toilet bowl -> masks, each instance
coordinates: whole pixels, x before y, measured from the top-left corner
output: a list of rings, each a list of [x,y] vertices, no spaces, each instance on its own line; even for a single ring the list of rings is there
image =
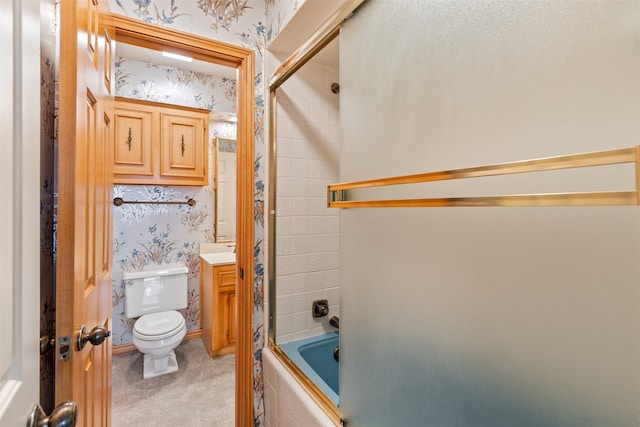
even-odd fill
[[[143,379],[178,371],[178,366],[175,349],[182,341],[186,334],[187,328],[184,317],[176,310],[187,308],[187,269],[184,265],[175,264],[158,266],[150,270],[123,273],[123,278],[125,285],[125,315],[129,318],[137,318],[132,332],[133,344],[143,355]]]
[[[144,354],[143,367],[143,378],[145,379],[177,371],[178,365],[174,349],[182,342],[187,330],[184,317],[178,311],[167,311],[144,315],[135,322],[133,332],[133,343],[140,352]]]

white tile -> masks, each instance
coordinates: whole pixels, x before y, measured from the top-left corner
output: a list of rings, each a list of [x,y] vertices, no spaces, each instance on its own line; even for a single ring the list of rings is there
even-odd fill
[[[338,306],[339,308],[340,302],[340,289],[338,288],[331,288],[326,290],[327,292],[327,298],[331,306]]]
[[[297,178],[305,178],[305,179],[309,177],[309,159],[302,159],[296,158],[293,162],[293,176]]]
[[[339,270],[326,270],[325,273],[326,288],[331,288],[338,287],[340,286],[339,275]]]
[[[277,177],[293,177],[293,159],[289,158],[278,158],[277,163]]]
[[[306,117],[304,116],[302,111],[296,111],[296,115],[294,119],[292,135],[294,139],[308,141],[312,136],[311,128],[310,124],[308,120],[308,111]]]
[[[293,226],[292,235],[309,235],[309,217],[293,217]]]
[[[327,142],[331,143],[332,144],[340,144],[340,126],[334,125],[327,125],[326,129],[327,137]]]
[[[301,235],[292,237],[292,245],[291,249],[293,254],[308,254],[310,247],[310,235]]]
[[[322,198],[322,197],[326,198],[327,192],[327,188],[325,179],[308,179],[308,186],[309,190],[308,192],[308,196],[314,198]]]
[[[292,138],[288,138],[282,137],[278,133],[277,146],[277,158],[293,158],[293,147],[294,141]]]
[[[339,251],[339,234],[326,234],[325,237],[325,248],[326,252]]]
[[[310,216],[309,219],[309,233],[313,235],[318,234],[326,234],[327,228],[327,217],[323,216]]]
[[[309,324],[311,316],[310,311],[308,312],[300,312],[292,314],[292,332],[294,341],[295,340],[300,338],[295,335],[301,332],[307,332],[309,329]]]
[[[305,273],[291,275],[292,283],[292,289],[291,294],[304,293],[308,292],[309,280],[309,274],[311,274],[307,272],[303,272]]]
[[[294,197],[293,200],[293,207],[292,212],[294,216],[309,216],[309,198],[305,197]]]
[[[278,315],[276,319],[276,323],[277,327],[276,332],[279,334],[291,334],[292,320],[292,315],[284,315],[280,316]]]
[[[292,255],[293,270],[293,274],[296,274],[308,272],[310,267],[309,262],[309,255],[305,254],[301,255]]]
[[[281,236],[276,239],[276,255],[279,256],[291,255],[292,251],[292,237],[286,236]]]
[[[324,253],[320,253],[322,254],[310,254],[309,257],[309,271],[313,272],[316,271],[325,270],[326,268],[326,258]]]
[[[277,320],[276,323],[276,327],[277,325],[276,332],[276,341],[278,344],[282,344],[287,343],[292,341],[292,334],[290,333],[280,333],[280,329],[278,326]]]
[[[293,196],[293,179],[289,177],[278,177],[276,182],[277,194],[279,196]]]
[[[276,196],[276,203],[277,215],[283,217],[290,216],[294,213],[292,208],[294,199],[291,197],[286,197]]]
[[[295,276],[289,275],[281,275],[277,274],[276,280],[278,285],[276,288],[276,296],[280,296],[289,295],[293,293],[293,277]]]
[[[308,80],[309,84],[315,88],[322,88],[326,87],[326,75],[325,71],[316,67],[314,67],[309,69]]]
[[[306,103],[309,103],[309,93],[310,91],[308,82],[306,80],[305,76],[298,76],[302,78],[294,80],[294,92],[293,96],[294,100]],[[299,72],[303,70],[299,70]]]
[[[291,194],[295,197],[309,197],[309,182],[307,179],[299,178],[293,178],[292,180],[293,194]]]
[[[309,273],[309,285],[308,290],[313,292],[314,291],[320,291],[326,287],[326,272],[324,271],[315,272]]]
[[[277,236],[288,236],[292,235],[293,231],[293,217],[276,216],[276,230]]]
[[[326,232],[332,234],[340,233],[339,232],[339,217],[337,216],[330,216],[326,217]]]
[[[309,145],[306,140],[302,139],[294,139],[292,145],[292,157],[296,159],[302,159],[309,160]]]
[[[309,198],[309,215],[317,216],[322,215],[326,215],[327,205],[327,200],[326,196],[321,198],[317,197]]]
[[[292,274],[293,270],[293,265],[290,256],[276,256],[276,270],[279,275],[283,275]]]
[[[328,185],[333,184],[339,181],[340,167],[338,162],[327,162],[325,165],[325,177],[329,182],[327,183]]]
[[[291,295],[280,296],[276,297],[276,304],[278,316],[281,317],[286,315],[290,315],[293,313],[292,308],[292,299]]]
[[[325,86],[317,86],[311,88],[310,95],[310,105],[312,106],[316,105],[317,106],[321,106],[326,108],[327,104],[327,93],[331,93],[329,88]]]
[[[305,291],[305,293],[299,293],[293,294],[291,299],[292,305],[292,311],[295,315],[295,313],[306,312],[311,310],[311,306],[308,303],[308,295]]]
[[[327,252],[325,255],[326,264],[325,265],[326,269],[332,270],[334,269],[338,269],[339,267],[339,253],[337,252]]]
[[[324,125],[327,121],[327,112],[325,106],[311,103],[310,105],[309,116],[309,120],[312,122],[319,123]],[[326,136],[326,130],[325,133]]]
[[[321,161],[317,160],[311,160],[309,163],[309,178],[324,179],[325,179],[325,163]]]
[[[320,253],[325,252],[325,242],[326,236],[323,234],[319,234],[317,235],[310,235],[309,238],[310,247],[309,248],[309,253]]]
[[[280,111],[286,112],[280,108],[278,109],[277,126],[277,132],[278,138],[283,137],[288,138],[292,138],[292,122],[288,116],[288,114],[283,114],[282,117]]]
[[[292,341],[296,341],[308,338],[310,337],[310,329],[307,327],[306,329],[299,332],[294,332],[292,335]],[[305,423],[305,427],[309,426]]]
[[[312,138],[310,142],[323,144],[326,140],[326,124],[323,120],[323,122],[310,122],[311,134]]]

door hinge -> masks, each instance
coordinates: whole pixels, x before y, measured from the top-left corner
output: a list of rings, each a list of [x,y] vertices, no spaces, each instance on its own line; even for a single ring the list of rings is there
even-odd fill
[[[228,342],[230,337],[230,333],[227,329],[226,334],[226,341]]]
[[[240,279],[244,279],[244,269],[241,267],[239,270],[240,275]]]

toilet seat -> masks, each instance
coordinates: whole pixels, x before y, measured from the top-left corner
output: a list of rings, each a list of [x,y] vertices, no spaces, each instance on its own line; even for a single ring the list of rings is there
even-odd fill
[[[186,327],[185,319],[178,311],[166,311],[144,315],[137,320],[134,325],[133,332],[134,337],[146,341],[156,341],[169,338],[177,334]]]

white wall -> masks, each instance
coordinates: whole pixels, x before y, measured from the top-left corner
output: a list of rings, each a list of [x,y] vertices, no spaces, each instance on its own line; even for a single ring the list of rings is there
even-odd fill
[[[339,168],[338,159],[340,138],[339,133],[339,95],[332,93],[330,89],[331,83],[338,82],[338,70],[326,65],[310,62],[300,69],[278,89],[277,132],[277,164],[276,267],[276,340],[278,344],[317,335],[333,329],[328,323],[330,316],[339,315],[339,258],[338,246],[339,228],[337,212],[326,208],[326,186],[338,179]],[[312,318],[311,313],[312,300],[327,299],[330,306],[329,316],[322,318]]]
[[[423,208],[340,210],[341,321],[341,413],[351,427],[401,426],[640,426],[640,207],[487,208]],[[447,2],[412,0],[396,2],[369,0],[341,29],[341,182],[633,146],[640,140],[640,5],[637,1]],[[634,189],[634,170],[618,166],[534,175],[486,178],[406,190],[394,187],[382,191],[383,198],[511,194],[516,193]]]

